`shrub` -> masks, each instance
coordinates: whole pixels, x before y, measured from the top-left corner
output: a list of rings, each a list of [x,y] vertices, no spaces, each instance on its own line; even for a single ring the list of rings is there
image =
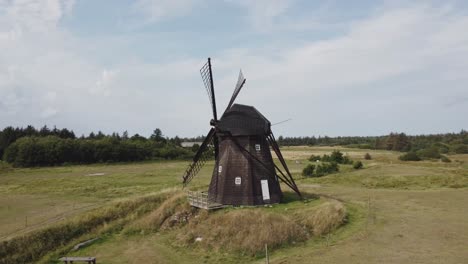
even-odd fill
[[[443,162],[447,162],[448,163],[452,161],[447,157],[448,156],[443,155],[441,155],[441,161]]]
[[[311,164],[309,164],[303,169],[302,174],[303,176],[308,177],[312,177],[314,173],[315,167],[315,165]]]
[[[333,173],[338,172],[339,170],[338,164],[335,162],[331,162],[329,163],[325,163],[319,164],[316,168],[316,176],[322,176]]]
[[[352,164],[353,162],[349,157],[344,155],[338,150],[334,150],[331,154],[331,155],[324,154],[320,160],[324,162],[334,162],[340,164]]]
[[[330,156],[330,160],[331,162],[335,162],[339,164],[342,164],[344,162],[344,158],[343,153],[342,153],[338,150],[334,150]]]
[[[370,154],[368,153],[367,152],[364,156],[364,159],[369,160],[373,159],[372,158]]]
[[[326,154],[324,154],[321,159],[321,161],[326,162],[331,162],[332,161],[330,156]]]
[[[347,155],[343,157],[342,164],[353,164],[353,160],[350,159],[349,156],[348,157]]]
[[[417,151],[417,155],[422,158],[429,159],[439,159],[441,156],[438,148],[434,146],[427,148]]]
[[[363,167],[363,163],[360,161],[356,161],[355,163],[354,161],[353,168],[356,169],[362,169]]]
[[[318,155],[316,155],[312,154],[309,158],[308,160],[314,162],[322,160],[320,159],[322,158]]]
[[[409,152],[403,155],[399,156],[399,159],[403,161],[419,161],[422,159],[415,153],[417,152]]]
[[[458,154],[468,154],[468,145],[462,144],[456,144],[451,147],[451,151]]]
[[[192,152],[196,153],[200,147],[200,145],[198,144],[193,144],[191,148]]]

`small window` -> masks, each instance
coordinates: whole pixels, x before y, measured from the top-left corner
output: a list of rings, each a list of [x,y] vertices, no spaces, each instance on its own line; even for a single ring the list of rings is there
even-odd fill
[[[218,173],[221,173],[222,172],[222,168],[221,164],[218,168]]]
[[[236,177],[235,180],[235,185],[241,185],[241,177]]]
[[[255,144],[255,148],[257,152],[261,150],[261,148],[260,144]]]

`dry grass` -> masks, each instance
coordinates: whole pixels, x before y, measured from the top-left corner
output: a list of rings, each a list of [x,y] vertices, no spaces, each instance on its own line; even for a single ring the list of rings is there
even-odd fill
[[[209,215],[200,216],[189,224],[177,238],[183,245],[196,244],[216,250],[225,250],[233,252],[240,252],[244,254],[254,255],[263,252],[265,244],[271,249],[304,241],[313,236],[319,236],[331,232],[341,225],[346,222],[346,210],[343,204],[337,201],[330,201],[322,204],[309,210],[298,211],[297,215],[288,216],[283,213],[275,212],[270,212],[260,208],[254,209],[244,209],[217,213]],[[201,241],[194,241],[200,237]]]
[[[92,232],[99,228],[105,228],[108,223],[115,221],[121,221],[121,225],[146,213],[156,207],[170,195],[170,192],[163,192],[132,199],[122,200],[96,210],[91,211],[81,216],[66,222],[36,231],[4,241],[0,245],[0,263],[29,263],[37,260],[49,252],[66,245],[71,241],[81,236]]]
[[[166,229],[176,224],[176,221],[171,221],[171,218],[176,215],[193,214],[194,209],[187,203],[186,194],[183,192],[177,192],[166,200],[158,207],[150,213],[143,217],[139,219],[128,227],[126,231],[129,233],[136,231],[143,230],[147,230],[156,231],[161,228]]]
[[[317,206],[311,214],[304,217],[299,221],[305,226],[316,236],[320,236],[331,232],[346,222],[347,218],[346,219],[347,214],[346,209],[342,203],[335,201],[329,201]]]
[[[236,251],[241,253],[254,255],[264,249],[265,244],[268,244],[269,248],[274,248],[286,244],[298,241],[305,241],[308,237],[308,232],[302,227],[286,216],[259,210],[240,210],[224,213],[211,215],[190,223],[187,229],[178,236],[178,240],[186,245],[194,243],[200,243],[200,245],[216,250]],[[195,242],[195,238],[202,238],[201,242]]]

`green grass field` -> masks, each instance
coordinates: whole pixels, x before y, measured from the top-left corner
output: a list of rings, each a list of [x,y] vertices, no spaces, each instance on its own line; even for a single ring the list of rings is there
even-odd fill
[[[397,159],[401,153],[386,151],[377,151],[331,147],[284,147],[282,151],[301,190],[310,194],[321,195],[322,199],[312,201],[307,207],[322,203],[324,199],[337,199],[345,205],[348,212],[348,223],[328,235],[270,250],[270,263],[463,263],[468,257],[466,246],[468,239],[468,187],[468,155],[450,155],[451,163],[443,163],[439,161],[402,162]],[[79,219],[88,214],[113,206],[116,202],[130,200],[167,190],[181,189],[181,177],[187,165],[185,161],[159,161],[124,164],[51,167],[47,168],[15,169],[0,165],[0,240],[6,240]],[[110,221],[41,258],[43,263],[49,263],[64,255],[95,255],[100,263],[264,263],[263,255],[253,256],[220,250],[211,250],[198,246],[183,246],[177,243],[177,231],[137,232],[128,232],[127,227],[153,209],[149,207],[115,221]],[[320,155],[328,153],[337,148],[355,160],[363,161],[365,169],[355,170],[349,165],[341,166],[339,173],[317,178],[302,178],[301,172],[311,154]],[[295,217],[297,212],[306,212],[307,208],[301,203],[295,201],[270,208],[256,208]],[[191,184],[191,188],[205,189],[209,181],[213,163],[208,163]],[[76,252],[69,252],[70,245],[98,235],[102,237],[99,241]],[[363,160],[367,151],[372,155],[373,160]],[[227,209],[216,213],[222,214],[232,210],[251,210],[247,209]]]

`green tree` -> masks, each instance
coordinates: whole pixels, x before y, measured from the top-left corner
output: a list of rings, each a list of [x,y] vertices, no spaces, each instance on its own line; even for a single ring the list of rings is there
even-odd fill
[[[153,132],[151,136],[150,135],[150,139],[156,142],[161,142],[165,141],[165,137],[164,139],[161,129],[157,128],[153,131]]]

